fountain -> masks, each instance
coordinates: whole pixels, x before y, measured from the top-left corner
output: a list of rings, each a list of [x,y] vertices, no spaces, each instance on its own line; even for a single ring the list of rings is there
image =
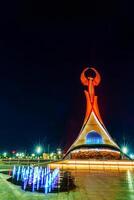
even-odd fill
[[[25,190],[30,190],[34,192],[35,191],[41,191],[41,193],[44,189],[45,194],[46,194],[55,188],[58,183],[59,175],[59,169],[57,168],[52,171],[50,169],[48,165],[46,168],[44,168],[37,166],[36,167],[30,166],[14,166],[13,169],[12,173],[12,177],[13,181],[17,183],[21,183],[22,189]]]
[[[17,185],[21,186],[24,191],[28,191],[35,192],[33,191],[45,193],[46,194],[52,192],[62,192],[69,191],[73,189],[75,189],[74,179],[71,175],[71,172],[67,171],[59,170],[59,168],[55,168],[54,170],[50,170],[50,168],[51,167],[47,166],[44,168],[40,166],[35,166],[32,165],[28,166],[14,166],[12,172],[12,176],[9,177],[8,180],[10,182],[16,185]]]

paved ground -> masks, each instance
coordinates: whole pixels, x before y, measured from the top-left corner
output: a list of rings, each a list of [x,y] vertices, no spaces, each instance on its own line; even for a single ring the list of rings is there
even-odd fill
[[[8,176],[0,173],[0,200],[50,200],[48,199],[55,200],[53,199],[62,200],[134,200],[134,172],[129,171],[125,172],[108,172],[104,171],[98,172],[93,172],[90,171],[86,172],[73,172],[72,174],[75,178],[76,189],[67,193],[49,194],[46,195],[44,194],[35,193],[27,192],[22,191],[20,187],[12,184],[6,181],[6,180]]]

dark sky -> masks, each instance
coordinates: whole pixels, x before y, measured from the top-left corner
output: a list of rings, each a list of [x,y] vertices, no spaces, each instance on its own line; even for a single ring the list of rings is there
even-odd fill
[[[32,149],[39,141],[45,145],[50,144],[51,148],[68,146],[78,134],[83,121],[85,110],[85,99],[83,91],[84,89],[80,82],[79,76],[84,67],[92,65],[96,66],[102,77],[101,85],[97,88],[96,92],[99,97],[99,103],[102,116],[104,122],[111,135],[119,144],[123,144],[123,137],[125,137],[131,150],[134,151],[134,141],[133,137],[134,133],[134,36],[134,30],[133,5],[129,5],[124,1],[115,3],[108,1],[105,4],[97,2],[91,5],[69,4],[58,3],[57,1],[44,4],[32,1],[23,2],[4,1],[0,8],[0,151],[18,149]]]

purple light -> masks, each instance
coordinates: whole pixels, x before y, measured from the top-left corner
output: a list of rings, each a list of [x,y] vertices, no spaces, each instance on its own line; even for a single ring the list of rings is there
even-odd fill
[[[43,192],[47,193],[52,191],[50,190],[53,188],[57,181],[56,181],[59,174],[59,170],[58,168],[51,171],[49,167],[48,166],[45,168],[39,167],[27,166],[29,167],[23,166],[14,166],[12,173],[12,176],[15,180],[23,182],[22,183],[22,188],[25,190],[30,187],[33,192],[44,188],[46,190]]]

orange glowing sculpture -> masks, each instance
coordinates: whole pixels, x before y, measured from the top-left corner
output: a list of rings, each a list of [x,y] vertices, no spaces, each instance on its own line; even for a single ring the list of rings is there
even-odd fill
[[[87,105],[86,108],[86,112],[84,122],[80,132],[77,138],[71,146],[68,151],[66,155],[73,153],[78,154],[79,151],[81,155],[83,151],[88,158],[89,152],[89,150],[91,155],[91,149],[97,149],[97,153],[98,152],[100,148],[104,150],[105,154],[110,151],[111,155],[115,154],[115,158],[120,156],[120,149],[118,146],[111,137],[108,132],[102,120],[99,110],[97,101],[97,97],[95,94],[95,87],[98,86],[101,80],[100,74],[98,72],[94,67],[90,68],[85,68],[81,74],[80,78],[83,85],[87,87],[84,91],[86,97],[86,101]],[[89,71],[89,70],[94,73],[95,73],[95,77],[90,76],[92,75],[86,76],[87,71]],[[107,153],[107,156],[109,156],[109,153]],[[102,151],[100,151],[101,153],[102,155]]]
[[[84,69],[82,73],[80,79],[81,77],[81,81],[83,85],[88,86],[88,91],[90,98],[91,104],[93,104],[94,100],[94,87],[98,85],[99,85],[99,84],[101,80],[101,78],[99,74],[95,68],[91,68],[91,70],[93,70],[96,74],[97,75],[93,78],[91,77],[87,77],[86,78],[85,73],[89,68],[85,68],[87,69]]]
[[[85,72],[89,70],[89,68],[85,68],[81,74],[81,77],[80,78],[83,85],[88,87],[88,91],[86,90],[84,91],[85,93],[86,98],[87,102],[86,116],[85,117],[84,123],[86,122],[92,110],[94,111],[101,122],[102,122],[98,108],[97,100],[97,96],[95,96],[95,91],[94,87],[99,85],[99,84],[101,80],[100,74],[98,72],[95,68],[90,68],[90,70],[93,70],[95,72],[96,76],[94,78],[90,76],[91,77],[86,77],[85,74]]]

